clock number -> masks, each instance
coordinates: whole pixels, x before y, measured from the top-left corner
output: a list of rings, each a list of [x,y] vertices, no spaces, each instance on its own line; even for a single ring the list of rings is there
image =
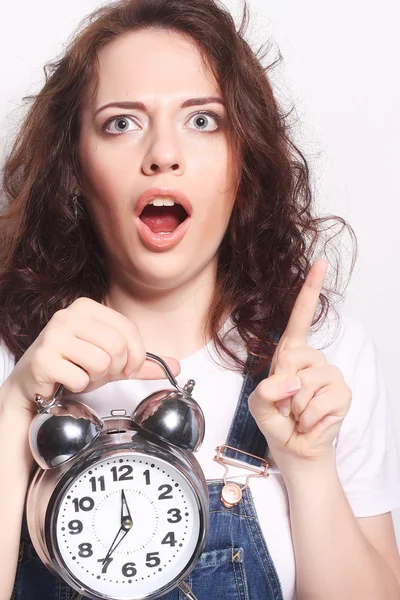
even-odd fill
[[[118,472],[119,471],[123,473],[118,477],[117,472],[117,467],[112,467],[111,470],[113,474],[113,481],[121,481],[132,480],[134,476],[130,476],[133,471],[133,467],[129,465],[123,465],[118,468]]]
[[[162,484],[158,489],[158,491],[163,491],[161,490],[165,489],[165,491],[161,493],[158,499],[160,500],[167,499],[171,499],[174,497],[171,495],[169,495],[173,489],[171,485],[167,484]]]
[[[137,571],[135,568],[135,563],[125,563],[127,564],[123,565],[122,570],[123,575],[127,577],[132,577],[136,575]]]
[[[158,558],[159,552],[154,552],[152,553],[147,553],[146,558],[146,566],[151,567],[156,567],[160,565],[161,561],[159,557]]]
[[[97,484],[96,479],[95,477],[91,477],[89,480],[92,486],[92,492],[96,492],[97,490]],[[105,480],[104,476],[100,476],[98,479],[98,481],[100,484],[100,491],[105,491]]]
[[[90,543],[83,543],[78,546],[79,550],[79,556],[84,558],[89,557],[93,555],[92,546]]]
[[[76,498],[72,501],[75,507],[75,512],[79,512],[79,510],[85,511],[89,511],[93,509],[95,504],[93,499],[89,497],[84,497],[79,500]]]
[[[169,532],[162,541],[162,542],[160,543],[168,545],[167,544],[171,545],[171,547],[174,547],[176,545],[176,541],[175,537],[174,532]]]
[[[70,529],[69,533],[72,535],[75,535],[81,533],[83,529],[83,525],[81,521],[77,520],[73,520],[68,523],[68,528]]]
[[[144,477],[145,475],[146,485],[150,485],[150,472],[151,471],[147,470],[143,473]]]
[[[113,558],[111,557],[109,557],[105,559],[98,559],[97,563],[98,562],[104,563],[103,566],[101,573],[106,573],[109,565],[113,560]]]
[[[172,517],[171,517],[166,520],[170,523],[177,523],[181,521],[182,519],[181,512],[180,510],[175,508],[171,508],[171,509],[167,511],[167,514],[172,514]]]

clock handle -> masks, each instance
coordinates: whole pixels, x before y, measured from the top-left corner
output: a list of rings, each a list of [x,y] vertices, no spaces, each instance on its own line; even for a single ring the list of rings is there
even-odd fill
[[[175,388],[181,392],[185,395],[189,395],[190,396],[193,390],[194,386],[194,380],[189,380],[185,385],[182,390],[179,385],[169,367],[167,363],[157,355],[147,352],[145,357],[159,364],[163,368],[166,373],[169,380]]]

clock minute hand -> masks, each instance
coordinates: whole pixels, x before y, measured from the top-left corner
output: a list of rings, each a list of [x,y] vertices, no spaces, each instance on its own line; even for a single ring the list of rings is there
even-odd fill
[[[122,540],[125,537],[129,530],[123,529],[125,528],[121,527],[120,528],[112,543],[110,548],[102,562],[103,565],[110,557]]]
[[[121,490],[121,523],[120,528],[116,535],[106,556],[102,562],[103,565],[109,559],[111,555],[124,538],[132,526],[132,522],[130,513],[125,496],[124,490]]]
[[[132,525],[131,521],[129,526],[122,525],[120,529],[106,557],[108,559],[111,555],[116,549],[130,530],[132,526]],[[106,560],[105,558],[103,562]]]

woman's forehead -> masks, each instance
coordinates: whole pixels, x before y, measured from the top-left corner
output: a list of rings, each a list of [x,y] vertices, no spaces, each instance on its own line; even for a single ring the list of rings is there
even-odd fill
[[[99,106],[115,100],[140,100],[150,104],[160,99],[183,100],[187,97],[207,95],[220,95],[220,88],[212,73],[206,66],[194,41],[178,32],[158,29],[146,29],[123,34],[100,50],[98,54],[98,86],[95,103]]]

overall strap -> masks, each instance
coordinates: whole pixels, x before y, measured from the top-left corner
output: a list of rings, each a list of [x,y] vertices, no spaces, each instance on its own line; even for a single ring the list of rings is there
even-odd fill
[[[243,451],[263,458],[265,456],[268,446],[266,439],[259,429],[255,421],[248,408],[248,399],[251,393],[263,379],[268,377],[270,369],[270,362],[262,372],[253,377],[249,376],[247,370],[254,360],[253,356],[248,354],[246,365],[246,370],[235,414],[227,437],[226,444]],[[226,448],[224,454],[230,457],[252,465],[259,466],[259,461],[253,458]]]

